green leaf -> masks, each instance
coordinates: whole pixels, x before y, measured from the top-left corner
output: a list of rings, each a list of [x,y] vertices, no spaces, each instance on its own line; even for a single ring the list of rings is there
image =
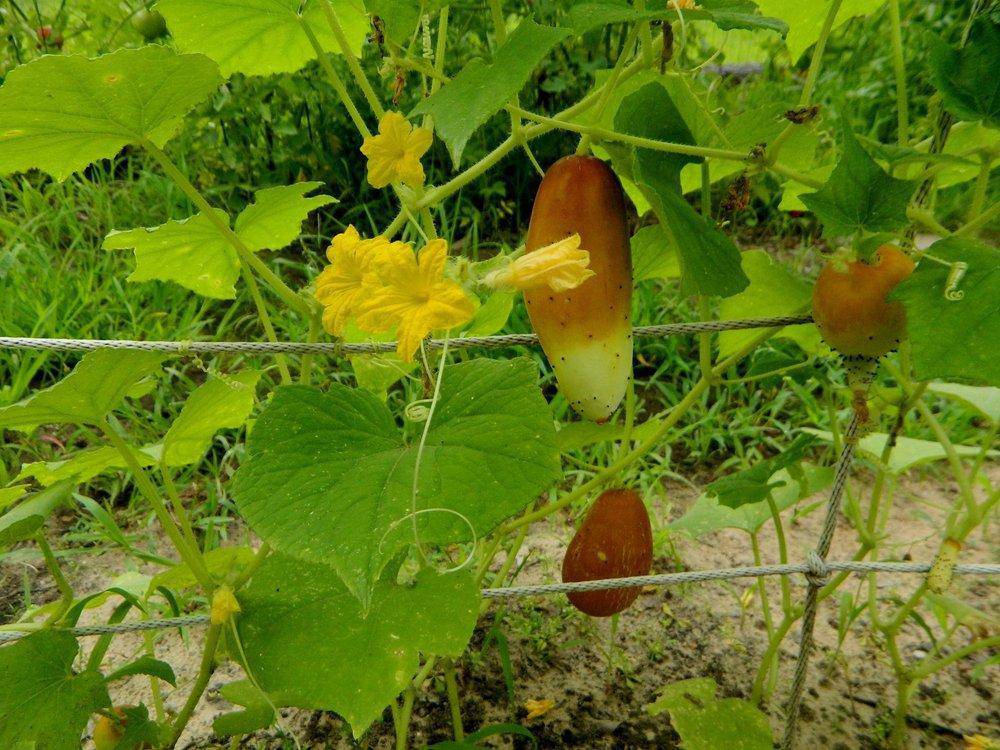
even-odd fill
[[[951,383],[935,382],[930,385],[929,392],[957,400],[967,407],[981,414],[994,422],[1000,422],[1000,388],[994,387],[978,387]]]
[[[747,504],[762,502],[774,488],[782,486],[778,481],[772,481],[772,476],[779,470],[788,468],[802,459],[806,451],[816,442],[812,435],[800,435],[779,454],[769,459],[760,461],[752,467],[721,478],[707,485],[706,491],[718,498],[720,504],[735,509]]]
[[[750,534],[755,533],[773,518],[769,507],[766,503],[753,503],[731,508],[721,504],[715,496],[709,493],[703,493],[681,518],[669,524],[671,530],[685,532],[696,538],[726,528],[740,529]],[[802,463],[803,473],[798,479],[794,478],[784,469],[775,473],[769,480],[773,487],[771,493],[779,512],[795,505],[801,500],[824,489],[833,482],[834,472],[833,467],[817,467]]]
[[[421,102],[411,114],[428,114],[432,116],[437,134],[447,145],[454,161],[458,165],[465,146],[473,132],[515,97],[527,81],[532,71],[547,55],[554,46],[571,34],[568,29],[542,26],[529,19],[524,19],[495,52],[492,63],[474,59],[437,92]]]
[[[169,465],[175,467],[199,462],[211,445],[214,435],[221,429],[234,429],[242,426],[252,411],[255,401],[255,388],[261,373],[254,371],[246,371],[232,375],[214,376],[190,394],[179,416],[173,421],[164,438],[162,446],[162,455],[156,457]]]
[[[128,281],[137,282],[154,280],[174,282],[205,297],[220,299],[233,299],[235,295],[235,283],[239,275],[239,262],[236,251],[206,214],[199,214],[182,220],[172,220],[155,227],[111,232],[104,240],[103,247],[108,250],[135,249],[136,268],[128,277]],[[225,212],[215,208],[214,212],[227,226],[229,220]]]
[[[0,488],[0,512],[22,498],[27,494],[27,484],[15,485],[3,488]]]
[[[812,288],[800,274],[794,273],[762,250],[749,250],[742,253],[742,266],[751,284],[741,293],[723,300],[719,307],[719,318],[724,319],[788,316],[801,313],[809,307],[812,295]],[[793,340],[807,353],[816,353],[820,347],[820,338],[817,328],[811,326],[790,326],[781,330],[776,336]],[[719,355],[724,358],[739,350],[757,335],[759,331],[726,331],[719,335]]]
[[[645,708],[653,715],[668,711],[673,725],[680,736],[684,750],[717,750],[722,747],[731,750],[772,750],[774,746],[767,716],[749,702],[735,698],[715,699],[716,686],[712,678],[696,678],[669,685],[658,700]]]
[[[150,719],[147,707],[142,704],[136,706],[124,706],[119,709],[124,715],[124,732],[114,750],[142,750],[146,748],[159,746],[163,740],[160,726]]]
[[[251,251],[267,249],[276,250],[286,247],[298,238],[302,223],[313,210],[338,201],[330,195],[304,196],[323,185],[319,180],[257,190],[255,194],[255,202],[245,208],[236,219],[235,231]]]
[[[680,265],[677,249],[672,242],[672,237],[658,224],[641,228],[632,237],[630,241],[632,254],[633,276],[636,282],[653,278],[670,279],[680,277]]]
[[[494,335],[503,329],[506,324],[512,310],[517,295],[513,292],[499,291],[494,291],[477,310],[474,316],[462,334],[463,337],[474,337]]]
[[[938,442],[904,437],[899,437],[891,454],[887,469],[890,473],[898,475],[918,465],[923,465],[948,458],[945,450]],[[859,441],[858,450],[873,459],[879,460],[889,437],[884,433],[870,433]],[[981,447],[956,444],[954,448],[959,456],[973,457],[980,453]],[[808,428],[802,430],[832,444],[832,436],[829,432]],[[990,457],[1000,455],[1000,451],[992,450],[986,454]]]
[[[219,547],[203,553],[204,562],[210,574],[217,579],[225,579],[233,574],[246,568],[256,556],[252,548],[244,546],[237,547]],[[158,574],[149,581],[148,590],[153,591],[160,587],[177,590],[194,587],[200,583],[186,563],[179,563]]]
[[[779,18],[786,22],[788,26],[785,42],[793,63],[797,62],[804,52],[817,41],[833,0],[756,0],[756,4],[762,14]],[[842,0],[834,25],[835,29],[853,17],[872,13],[884,4],[885,0]]]
[[[26,746],[44,750],[79,750],[81,737],[91,714],[98,709],[110,706],[110,700],[102,676],[95,670],[73,673],[72,665],[80,650],[74,635],[44,629],[0,649],[0,747],[11,748]]]
[[[754,3],[741,0],[704,0],[697,9],[686,9],[680,12],[674,9],[640,11],[614,0],[606,0],[602,2],[588,2],[573,4],[568,13],[569,25],[578,36],[606,25],[651,20],[676,21],[682,18],[686,22],[707,20],[713,22],[721,29],[769,29],[783,34],[788,26],[781,20],[760,15]]]
[[[403,439],[389,410],[372,394],[336,384],[325,394],[316,389],[296,386],[280,388],[257,420],[248,442],[247,455],[234,480],[233,489],[240,512],[254,530],[279,551],[304,559],[333,565],[355,595],[365,601],[384,564],[413,540],[409,517],[416,446]],[[532,360],[518,358],[505,361],[482,359],[448,366],[421,464],[417,509],[440,508],[456,511],[469,520],[480,537],[527,506],[560,475],[551,413],[536,385],[537,371]],[[432,512],[418,517],[422,542],[452,542],[470,538],[467,524],[449,512]]]
[[[393,352],[379,354],[363,354],[348,356],[350,361],[358,386],[374,393],[382,401],[386,401],[388,389],[414,371],[419,365],[417,361],[406,362]],[[396,328],[380,333],[372,333],[361,331],[353,322],[349,322],[343,334],[343,341],[351,343],[367,343],[396,341]]]
[[[412,587],[380,582],[373,589],[370,610],[366,613],[329,567],[318,563],[307,563],[282,555],[275,555],[265,560],[240,599],[243,610],[238,623],[249,669],[261,686],[277,704],[338,712],[351,726],[355,736],[360,736],[412,679],[419,668],[419,653],[459,657],[472,634],[478,614],[480,595],[474,576],[465,571],[444,575],[421,571]]]
[[[956,288],[962,299],[951,300],[944,297],[951,268],[926,258],[919,263],[915,271],[891,293],[890,299],[901,300],[906,308],[908,336],[912,346],[914,367],[919,380],[956,379],[1000,387],[1000,317],[997,313],[997,302],[1000,298],[1000,250],[959,238],[946,238],[933,244],[926,253],[947,263],[964,262],[969,266]]]
[[[37,392],[21,402],[0,408],[0,428],[28,432],[43,424],[56,423],[100,425],[108,413],[120,404],[129,388],[144,377],[159,371],[164,355],[156,352],[104,349],[91,352],[84,356],[69,375],[51,387]]]
[[[45,462],[34,462],[24,465],[18,475],[19,479],[33,478],[44,486],[50,486],[58,482],[67,480],[76,485],[86,482],[110,469],[123,469],[126,465],[123,455],[115,448],[110,446],[103,446],[81,451],[61,460]],[[155,459],[145,451],[132,448],[132,452],[140,466],[150,466]]]
[[[200,55],[179,55],[165,47],[152,45],[134,49],[125,49],[93,59],[77,56],[45,55],[10,72],[0,90],[0,174],[38,168],[61,180],[97,160],[113,156],[125,146],[147,139],[162,147],[175,133],[184,115],[222,83],[214,62]]]
[[[122,666],[107,675],[106,682],[110,682],[136,675],[146,675],[156,677],[176,687],[176,676],[171,665],[166,662],[147,656],[143,656]]]
[[[235,283],[240,273],[240,264],[236,251],[218,225],[229,226],[230,218],[223,210],[213,209],[216,220],[203,213],[181,220],[172,220],[155,227],[113,231],[106,236],[103,247],[108,250],[134,249],[136,268],[127,280],[135,282],[154,280],[174,282],[203,296],[220,299],[234,299]],[[255,201],[241,212],[236,221],[235,232],[250,251],[281,249],[299,237],[302,222],[312,210],[336,201],[330,195],[304,196],[323,183],[305,182],[292,185],[263,189],[256,192]]]
[[[33,495],[27,500],[21,502],[9,511],[0,517],[0,550],[16,542],[32,537],[44,524],[48,516],[67,501],[70,495],[70,485],[62,484],[47,489]]]
[[[213,730],[216,735],[224,736],[248,734],[272,725],[275,720],[274,709],[266,694],[262,692],[249,680],[240,680],[223,686],[220,690],[221,697],[235,705],[243,706],[245,710],[228,713],[218,716],[213,720]]]
[[[974,23],[965,47],[954,49],[941,40],[935,39],[931,49],[930,59],[931,77],[942,98],[945,108],[957,117],[966,120],[980,120],[995,128],[1000,127],[1000,78],[996,75],[1000,67],[1000,25],[994,20],[984,16]]]
[[[738,293],[747,286],[748,281],[740,266],[740,253],[730,239],[692,209],[680,193],[680,171],[693,157],[638,148],[609,147],[614,157],[617,170],[634,179],[651,205],[662,227],[672,238],[672,245],[677,248],[681,271],[681,291],[685,294],[699,294],[725,297]],[[623,100],[615,117],[616,128],[621,132],[643,137],[688,144],[693,144],[693,136],[666,89],[659,82],[651,82]],[[657,118],[648,117],[651,111],[657,112]]]
[[[797,211],[804,212],[809,209],[802,200],[802,195],[813,192],[815,188],[793,180],[789,180],[782,185],[782,197],[778,207],[781,211]],[[807,176],[821,182],[828,181],[836,165],[831,163],[816,167],[803,173]]]
[[[824,236],[833,237],[850,235],[860,231],[875,232],[895,230],[907,225],[906,209],[917,183],[893,178],[875,162],[858,142],[853,133],[844,130],[841,158],[826,184],[818,192],[801,195],[801,200],[824,223]]]
[[[302,20],[309,25],[323,49],[328,52],[339,54],[340,50],[319,4],[328,0],[245,0],[234,2],[227,0],[159,0],[155,7],[164,15],[175,43],[181,51],[202,53],[217,62],[222,73],[227,77],[236,72],[252,75],[266,75],[296,71],[315,58],[315,52],[302,27]],[[358,55],[370,25],[362,0],[329,0],[348,38],[352,51]],[[299,4],[305,4],[302,19],[298,14]]]

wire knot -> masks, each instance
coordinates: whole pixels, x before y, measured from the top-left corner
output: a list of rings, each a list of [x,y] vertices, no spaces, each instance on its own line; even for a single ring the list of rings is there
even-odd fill
[[[807,570],[805,576],[810,586],[818,588],[823,586],[828,582],[830,575],[830,569],[824,560],[820,557],[816,551],[810,550],[806,556],[806,562]]]

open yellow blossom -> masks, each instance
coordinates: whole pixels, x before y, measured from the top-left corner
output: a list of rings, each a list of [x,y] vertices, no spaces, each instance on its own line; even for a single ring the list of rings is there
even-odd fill
[[[512,290],[526,290],[547,286],[555,292],[564,292],[577,287],[596,273],[589,269],[590,257],[588,251],[580,249],[580,235],[574,234],[569,237],[523,255],[504,267],[487,274],[482,281],[493,288]]]
[[[362,300],[367,286],[376,280],[373,275],[373,264],[380,252],[390,245],[383,236],[364,241],[352,224],[345,232],[334,237],[327,251],[327,256],[331,264],[321,272],[317,279],[315,296],[324,307],[323,324],[326,331],[341,336],[348,320],[356,314],[359,304]]]
[[[524,707],[527,711],[526,721],[530,721],[546,714],[552,710],[555,706],[554,700],[548,699],[543,699],[539,700],[529,699],[524,702]]]
[[[668,0],[667,7],[670,9],[682,10],[689,9],[695,9],[698,7],[695,0]]]
[[[381,188],[397,180],[401,181],[413,187],[418,187],[424,183],[425,175],[419,158],[430,148],[433,137],[431,131],[419,127],[415,128],[398,112],[388,111],[382,118],[379,124],[379,134],[365,139],[361,148],[362,153],[368,158],[367,180],[374,188]]]
[[[457,282],[443,278],[447,256],[447,245],[444,240],[437,239],[430,242],[416,255],[406,243],[394,243],[379,254],[377,272],[379,283],[366,289],[366,298],[362,303],[357,315],[357,323],[360,328],[373,332],[385,331],[395,326],[397,330],[397,352],[404,361],[411,361],[421,342],[432,330],[452,328],[470,320],[475,310],[474,304]]]

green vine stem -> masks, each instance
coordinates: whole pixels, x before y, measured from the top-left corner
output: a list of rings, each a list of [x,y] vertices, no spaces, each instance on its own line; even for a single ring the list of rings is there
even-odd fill
[[[903,49],[899,0],[889,0],[888,4],[890,24],[890,33],[893,53],[892,58],[895,78],[898,118],[898,142],[900,146],[907,147],[909,140],[909,107],[907,94],[905,61]]]
[[[799,106],[804,107],[810,105],[815,87],[822,64],[822,58],[830,35],[842,4],[843,0],[832,0],[821,28],[819,36],[815,43],[807,75],[799,101]],[[774,163],[782,147],[794,132],[797,126],[790,122],[769,146],[766,158],[767,163]]]
[[[322,0],[320,6],[337,43],[357,84],[361,89],[368,104],[377,119],[381,119],[385,111],[366,74],[362,69],[359,61],[351,48],[345,32],[328,0]]]
[[[1000,218],[1000,201],[998,201],[984,211],[976,218],[969,221],[954,232],[954,236],[973,236],[981,229],[996,219]]]
[[[459,697],[455,666],[453,661],[450,657],[442,660],[443,671],[449,703],[454,736],[455,742],[463,742],[465,735],[461,712],[461,706]]]
[[[103,426],[102,432],[108,441],[119,451],[131,473],[141,493],[150,504],[155,515],[183,561],[187,565],[206,593],[210,593],[214,585],[200,553],[197,549],[191,547],[170,515],[159,493],[123,438],[118,434],[114,418],[109,415],[107,424]]]
[[[41,552],[46,565],[55,582],[57,589],[60,593],[60,603],[56,610],[47,618],[46,624],[51,625],[59,622],[72,605],[75,597],[74,592],[45,536],[44,530],[40,530],[34,537]]]
[[[207,631],[198,673],[194,684],[184,705],[174,721],[170,739],[165,747],[170,750],[175,747],[200,700],[215,668],[215,657],[223,626],[212,623]]]

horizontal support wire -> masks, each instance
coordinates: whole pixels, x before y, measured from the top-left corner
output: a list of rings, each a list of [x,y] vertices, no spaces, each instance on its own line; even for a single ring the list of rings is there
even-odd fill
[[[328,354],[333,355],[374,354],[395,351],[397,342],[348,343],[342,342],[191,341],[156,341],[14,337],[0,337],[0,349],[46,350],[53,351],[91,351],[105,349],[118,349],[165,352],[181,355],[227,353],[276,354]],[[807,324],[813,321],[812,316],[786,316],[782,317],[705,321],[634,327],[632,332],[636,337],[651,338],[663,338],[680,335],[732,330],[743,330],[780,327]],[[494,348],[538,345],[538,337],[534,334],[507,334],[491,336],[447,339],[449,349]],[[440,349],[446,344],[444,339],[431,339],[426,344],[432,349]]]
[[[927,573],[933,566],[929,563],[885,562],[873,561],[821,561],[817,563],[818,558],[813,558],[811,562],[724,568],[588,581],[491,588],[481,590],[482,596],[491,599],[528,597],[542,595],[606,590],[640,586],[662,586],[740,578],[798,574],[817,574],[817,565],[828,571],[911,573],[916,574]],[[126,633],[206,624],[211,620],[207,613],[169,618],[144,620],[111,625],[93,625],[52,629],[80,636]],[[1000,564],[958,564],[953,567],[953,574],[991,576],[1000,575]],[[0,631],[0,643],[17,640],[31,634],[23,631]]]

